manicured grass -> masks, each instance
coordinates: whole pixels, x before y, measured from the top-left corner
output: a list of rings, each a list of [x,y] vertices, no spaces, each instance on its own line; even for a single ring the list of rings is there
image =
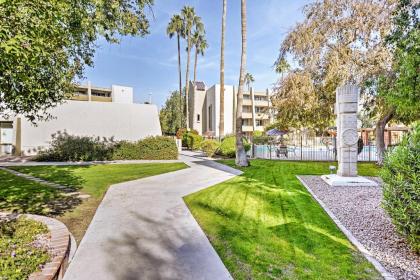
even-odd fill
[[[62,192],[56,190],[15,176],[0,170],[0,182],[2,182],[2,187],[0,190],[0,209],[9,210],[17,210],[17,212],[53,215],[66,224],[75,237],[77,241],[81,240],[103,196],[110,185],[123,182],[174,171],[188,167],[183,163],[151,163],[149,164],[125,164],[77,166],[47,166],[13,167],[14,170],[63,185],[70,186],[75,190],[85,194],[90,194],[90,198],[83,200],[62,195]]]
[[[202,227],[232,275],[234,279],[379,279],[379,275],[373,267],[351,244],[317,203],[300,183],[294,175],[324,174],[329,172],[328,167],[332,163],[322,162],[294,162],[259,160],[253,160],[250,167],[243,169],[244,174],[228,181],[185,197],[185,200],[194,216]],[[375,176],[378,171],[374,164],[359,164],[359,174]],[[233,161],[223,161],[223,163],[233,166]]]
[[[0,279],[27,279],[30,274],[38,270],[42,264],[45,264],[50,258],[46,246],[35,246],[34,243],[40,235],[48,233],[48,228],[43,224],[39,222],[27,219],[23,217],[19,217],[18,219],[0,222]]]

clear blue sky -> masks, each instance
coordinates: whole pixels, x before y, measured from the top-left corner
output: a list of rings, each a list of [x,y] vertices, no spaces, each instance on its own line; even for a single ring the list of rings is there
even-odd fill
[[[197,75],[199,80],[203,80],[209,86],[219,82],[219,67],[222,0],[156,0],[153,9],[154,17],[151,21],[150,34],[144,38],[138,37],[121,37],[121,44],[109,44],[103,40],[99,40],[93,68],[88,68],[85,74],[86,78],[82,83],[90,80],[94,85],[106,87],[115,84],[130,86],[134,88],[135,102],[146,102],[151,91],[153,102],[160,107],[165,101],[170,91],[178,89],[177,58],[177,47],[175,38],[169,39],[166,33],[166,27],[172,15],[179,12],[184,5],[194,6],[197,14],[202,17],[205,26],[207,39],[209,46],[204,57],[199,58]],[[303,19],[302,8],[310,0],[247,0],[247,6],[248,48],[247,71],[253,75],[255,79],[254,87],[258,89],[270,88],[277,78],[272,66],[277,57],[280,44],[285,35],[295,24]],[[225,76],[226,84],[238,84],[241,45],[240,28],[240,0],[228,0],[225,60]],[[185,82],[185,68],[186,56],[184,52],[182,59],[183,67],[183,86]],[[186,50],[184,44],[181,50]]]

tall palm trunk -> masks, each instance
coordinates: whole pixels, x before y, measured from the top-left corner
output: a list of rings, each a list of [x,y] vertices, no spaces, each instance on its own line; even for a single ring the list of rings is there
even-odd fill
[[[376,127],[376,139],[377,159],[377,163],[378,165],[382,165],[383,163],[385,151],[385,145],[384,136],[386,124],[391,120],[394,114],[393,110],[384,116],[377,122]]]
[[[193,80],[195,84],[196,81],[197,65],[198,55],[198,49],[196,45],[195,50],[195,56],[194,60],[195,58],[194,65],[194,78]]]
[[[188,32],[187,37],[187,57],[186,76],[186,102],[185,100],[186,108],[186,126],[188,130],[189,128],[189,99],[188,101],[189,95],[189,79],[190,61],[191,43],[191,34],[192,33]]]
[[[241,23],[242,43],[241,62],[240,71],[240,75],[238,91],[236,115],[236,159],[235,163],[239,166],[248,166],[249,162],[247,158],[242,138],[243,138],[242,125],[242,118],[243,96],[244,84],[246,69],[246,53],[247,49],[246,46],[247,42],[246,31],[246,0],[241,0]]]
[[[219,137],[223,137],[224,133],[224,91],[225,93],[224,84],[224,58],[225,38],[226,18],[227,0],[223,0],[222,22],[221,47],[220,69],[220,111],[219,132]]]
[[[180,36],[178,32],[177,34],[178,53],[178,67],[179,81],[179,85],[180,103],[180,112],[181,116],[180,121],[180,128],[184,127],[183,126],[183,111],[182,92],[182,82],[181,63],[181,59],[180,40]]]

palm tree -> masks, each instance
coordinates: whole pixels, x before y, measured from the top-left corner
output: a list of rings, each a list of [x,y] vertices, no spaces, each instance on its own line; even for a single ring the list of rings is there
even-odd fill
[[[194,82],[196,81],[197,67],[198,56],[199,54],[203,56],[204,55],[204,51],[209,47],[205,38],[205,33],[203,32],[200,33],[198,30],[196,30],[193,35],[193,44],[195,48],[195,53],[194,72]]]
[[[180,15],[174,15],[171,19],[167,27],[167,33],[171,39],[176,33],[177,37],[178,57],[178,63],[179,85],[180,103],[181,108],[180,109],[181,115],[180,122],[181,120],[180,127],[180,128],[183,127],[183,119],[182,115],[183,110],[182,105],[183,104],[182,99],[182,83],[181,64],[180,43],[180,39],[183,35],[184,30],[183,21]]]
[[[222,22],[221,43],[221,47],[220,68],[220,111],[219,132],[219,137],[222,137],[224,134],[224,80],[224,58],[225,38],[226,20],[227,0],[223,0],[222,17]]]
[[[186,102],[186,122],[187,130],[189,127],[189,102],[188,98],[189,92],[189,80],[190,60],[190,56],[192,45],[192,37],[193,29],[203,32],[204,28],[200,17],[196,15],[193,7],[188,6],[184,6],[181,12],[181,17],[183,21],[185,39],[187,40],[187,55],[186,78],[186,96],[185,94]]]
[[[245,78],[245,84],[247,85],[248,91],[250,90],[250,86],[255,80],[252,74],[248,73],[246,73]]]
[[[246,46],[247,42],[246,31],[246,0],[241,0],[241,24],[242,44],[241,61],[240,70],[240,74],[238,92],[237,102],[236,117],[236,159],[235,164],[242,167],[249,166],[249,162],[247,158],[246,153],[243,142],[242,121],[243,92],[244,88],[246,68]]]

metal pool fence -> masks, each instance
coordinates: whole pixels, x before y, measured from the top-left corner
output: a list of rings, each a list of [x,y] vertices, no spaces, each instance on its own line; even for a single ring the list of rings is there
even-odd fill
[[[298,134],[293,134],[283,138],[266,138],[268,141],[253,141],[250,139],[253,144],[249,154],[252,157],[257,158],[277,160],[292,160],[315,161],[337,161],[336,144],[336,138],[334,137],[307,136]],[[377,160],[376,146],[374,139],[367,137],[363,137],[363,145],[358,156],[358,161],[363,161],[368,162]],[[391,138],[385,139],[387,149],[399,144],[402,138],[402,134],[396,134]]]

